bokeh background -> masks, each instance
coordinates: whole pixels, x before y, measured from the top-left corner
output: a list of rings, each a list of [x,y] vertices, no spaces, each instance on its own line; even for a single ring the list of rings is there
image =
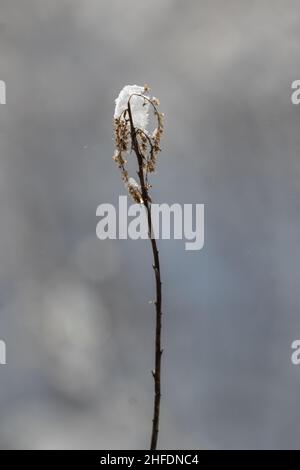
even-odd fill
[[[152,384],[154,318],[152,300],[154,292],[150,247],[146,241],[101,241],[96,238],[96,207],[104,202],[117,204],[119,194],[126,194],[113,160],[112,119],[115,98],[124,84],[150,84],[154,95],[160,98],[166,117],[166,131],[153,191],[156,202],[205,203],[205,248],[199,252],[186,252],[183,241],[160,241],[164,296],[164,335],[163,390],[160,447],[178,449],[300,448],[300,366],[291,365],[291,341],[300,338],[299,248],[300,236],[300,107],[291,104],[291,82],[300,78],[300,6],[298,0],[153,0],[149,3],[136,0],[0,0],[0,78],[7,83],[7,105],[0,105],[0,338],[7,342],[7,365],[0,367],[0,447],[6,449],[147,448],[149,444],[153,395]]]

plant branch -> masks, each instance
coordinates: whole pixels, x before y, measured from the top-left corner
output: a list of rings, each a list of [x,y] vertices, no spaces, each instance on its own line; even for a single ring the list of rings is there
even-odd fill
[[[132,149],[133,149],[136,155],[138,163],[138,175],[140,182],[141,192],[144,204],[147,212],[148,234],[151,244],[153,256],[153,267],[155,275],[156,293],[156,298],[155,302],[156,312],[155,339],[155,370],[152,372],[154,380],[154,401],[152,429],[150,449],[155,450],[157,445],[159,430],[161,391],[161,359],[163,351],[161,347],[162,312],[161,310],[162,300],[161,275],[160,271],[159,252],[157,246],[156,240],[154,237],[152,226],[151,207],[151,200],[148,193],[148,188],[145,182],[143,167],[143,157],[140,150],[132,115],[130,104],[128,101],[128,113],[130,125]]]

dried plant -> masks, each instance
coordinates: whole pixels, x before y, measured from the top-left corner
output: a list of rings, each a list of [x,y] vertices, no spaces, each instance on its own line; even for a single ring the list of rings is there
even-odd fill
[[[158,99],[149,95],[150,90],[148,86],[141,87],[136,85],[131,86],[127,85],[122,89],[116,101],[114,119],[115,141],[116,148],[113,157],[121,172],[122,179],[130,195],[135,202],[144,205],[147,214],[148,234],[151,244],[153,256],[153,267],[155,275],[156,295],[155,303],[156,315],[155,340],[155,367],[152,372],[154,380],[154,406],[150,449],[155,450],[157,446],[159,427],[161,391],[161,359],[163,351],[161,345],[162,311],[161,312],[162,298],[161,278],[160,269],[159,254],[152,228],[151,207],[152,202],[149,192],[151,186],[148,180],[149,174],[154,173],[156,168],[158,154],[160,150],[160,142],[163,131],[163,114],[158,110],[159,104]],[[132,152],[136,155],[138,167],[137,174],[139,179],[139,183],[128,174],[126,156]],[[155,129],[150,133],[147,129],[151,116],[155,121]]]

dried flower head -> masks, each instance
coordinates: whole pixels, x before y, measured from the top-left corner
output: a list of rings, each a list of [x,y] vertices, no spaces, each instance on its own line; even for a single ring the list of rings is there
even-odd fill
[[[129,193],[135,202],[143,203],[140,189],[136,188],[135,184],[138,186],[134,179],[129,177],[126,167],[127,162],[125,155],[132,150],[132,139],[135,139],[141,156],[143,161],[143,172],[148,186],[148,173],[154,172],[156,168],[157,158],[160,148],[160,141],[163,130],[163,114],[158,111],[159,101],[157,98],[148,96],[150,89],[147,84],[143,87],[136,85],[127,85],[121,91],[116,101],[114,116],[115,140],[116,148],[113,157],[121,172],[123,180],[128,189]],[[151,113],[156,126],[152,133],[148,132],[149,120]]]

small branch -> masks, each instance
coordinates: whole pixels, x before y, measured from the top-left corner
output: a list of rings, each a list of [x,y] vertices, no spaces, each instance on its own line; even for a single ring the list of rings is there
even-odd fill
[[[138,163],[138,174],[140,182],[142,196],[147,213],[148,233],[151,244],[154,262],[153,267],[155,275],[156,293],[155,307],[156,311],[155,342],[155,368],[152,372],[154,380],[154,401],[152,429],[150,449],[155,450],[157,445],[159,430],[161,391],[161,358],[163,351],[161,347],[162,312],[161,310],[162,300],[161,278],[159,256],[156,240],[154,236],[152,228],[151,205],[151,201],[145,181],[143,169],[143,157],[139,147],[133,120],[130,104],[128,101],[128,112],[130,125],[132,148],[136,155]]]

